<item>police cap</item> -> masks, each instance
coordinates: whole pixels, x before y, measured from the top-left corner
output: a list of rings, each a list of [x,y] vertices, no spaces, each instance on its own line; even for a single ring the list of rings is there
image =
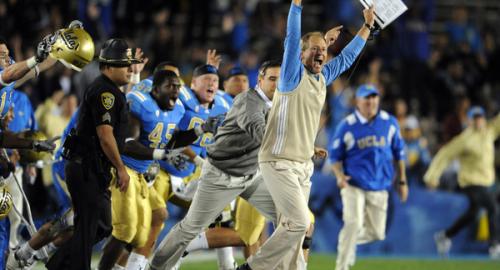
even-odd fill
[[[113,66],[128,66],[132,64],[141,63],[142,61],[138,59],[133,58],[133,52],[131,48],[129,48],[127,42],[123,39],[114,38],[108,40],[104,43],[100,52],[99,58],[99,62],[102,63]]]

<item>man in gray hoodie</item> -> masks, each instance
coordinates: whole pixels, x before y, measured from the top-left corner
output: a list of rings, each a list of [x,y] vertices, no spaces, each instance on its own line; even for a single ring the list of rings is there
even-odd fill
[[[272,99],[279,76],[280,62],[268,61],[263,64],[259,71],[259,82],[255,89],[250,89],[240,94],[236,97],[232,108],[228,113],[223,124],[218,130],[213,143],[207,147],[208,160],[203,167],[199,185],[188,212],[183,220],[174,226],[158,247],[153,257],[150,269],[171,269],[180,258],[189,243],[216,218],[225,207],[238,196],[242,197],[256,208],[270,220],[277,221],[274,203],[268,191],[258,170],[258,162],[257,157],[266,126],[266,116],[272,105]]]

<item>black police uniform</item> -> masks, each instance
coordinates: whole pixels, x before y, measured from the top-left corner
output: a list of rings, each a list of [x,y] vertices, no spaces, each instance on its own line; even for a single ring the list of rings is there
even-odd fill
[[[113,82],[106,75],[101,75],[91,84],[85,93],[84,98],[79,110],[79,117],[76,129],[66,140],[64,146],[65,156],[68,160],[65,169],[67,186],[71,196],[75,215],[75,225],[73,237],[62,246],[47,263],[47,269],[61,269],[90,270],[90,265],[93,245],[109,235],[112,231],[111,218],[111,207],[109,186],[112,176],[111,171],[112,165],[102,150],[97,136],[96,127],[100,125],[111,125],[120,153],[125,143],[126,127],[128,119],[128,107],[125,96]]]

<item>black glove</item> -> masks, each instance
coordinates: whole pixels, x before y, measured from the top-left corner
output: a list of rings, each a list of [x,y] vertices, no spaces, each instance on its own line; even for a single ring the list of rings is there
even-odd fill
[[[61,136],[57,136],[49,140],[33,141],[32,149],[35,151],[40,152],[42,151],[51,152],[55,149],[56,146],[54,142],[61,138],[59,137]]]
[[[163,160],[174,166],[177,170],[184,170],[186,169],[188,165],[189,157],[185,154],[183,153],[184,149],[185,148],[175,148],[177,149],[165,150],[164,158],[163,156],[162,160]]]
[[[35,58],[36,62],[39,63],[43,62],[48,56],[51,50],[51,46],[55,43],[58,34],[54,34],[50,34],[46,36],[38,43],[36,51]]]
[[[219,126],[221,126],[226,116],[225,112],[224,114],[220,114],[216,116],[212,117],[209,117],[201,126],[202,129],[204,133],[209,132],[215,135],[217,130]]]

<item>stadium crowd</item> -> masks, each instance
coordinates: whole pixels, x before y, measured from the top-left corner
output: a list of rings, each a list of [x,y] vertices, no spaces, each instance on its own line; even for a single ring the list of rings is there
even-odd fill
[[[500,11],[500,4],[481,5],[482,1],[451,1],[455,5],[447,5],[445,0],[404,0],[410,10],[372,39],[356,64],[328,87],[327,100],[321,120],[322,128],[315,143],[328,149],[338,123],[354,110],[355,93],[358,86],[365,83],[374,84],[380,92],[381,108],[396,116],[406,143],[408,179],[410,186],[425,186],[423,176],[435,153],[467,126],[469,108],[474,105],[482,106],[488,118],[493,117],[500,109],[500,41],[497,28],[499,17],[489,16],[491,10]],[[7,0],[0,2],[0,44],[6,44],[13,59],[19,61],[33,55],[36,42],[45,35],[63,27],[73,19],[80,19],[96,44],[96,53],[104,41],[112,37],[125,38],[131,47],[141,48],[149,60],[140,77],[147,78],[156,65],[166,60],[176,62],[184,81],[190,82],[194,67],[206,63],[207,49],[216,49],[222,60],[219,71],[222,83],[234,66],[242,67],[248,75],[250,86],[256,86],[259,66],[263,60],[281,58],[283,49],[289,0],[276,0],[134,1],[130,0],[26,1]],[[14,117],[30,114],[33,122],[30,128],[40,130],[49,138],[61,135],[77,108],[89,83],[99,74],[97,63],[90,63],[80,74],[59,64],[16,90],[25,93],[30,100]],[[345,26],[338,41],[348,43],[362,22],[360,2],[352,0],[307,0],[308,9],[304,9],[303,24],[305,31],[316,29],[326,30],[340,24]],[[38,169],[37,175],[26,169],[23,183],[35,217],[42,220],[56,212],[59,204],[49,171]],[[453,164],[444,172],[439,188],[450,191],[458,190],[457,175],[459,165]],[[495,170],[500,172],[500,151],[496,150]],[[333,45],[329,51],[331,58],[339,52]],[[325,164],[318,162],[317,169]]]

